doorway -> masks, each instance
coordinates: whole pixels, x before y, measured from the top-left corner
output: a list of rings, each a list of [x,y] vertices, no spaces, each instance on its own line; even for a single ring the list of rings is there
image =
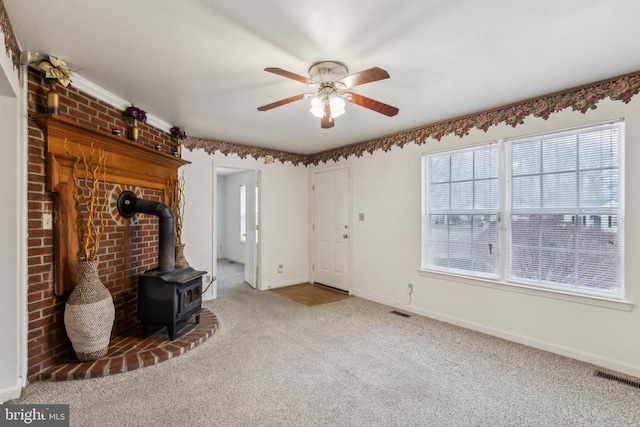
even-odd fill
[[[314,221],[312,229],[314,246],[314,259],[312,267],[314,282],[345,291],[350,291],[350,250],[349,239],[351,234],[350,217],[350,169],[342,168],[314,173],[313,191]]]
[[[219,290],[229,286],[244,282],[255,289],[259,288],[259,177],[259,171],[255,170],[226,167],[216,167],[216,221],[215,228],[217,276],[217,285]]]

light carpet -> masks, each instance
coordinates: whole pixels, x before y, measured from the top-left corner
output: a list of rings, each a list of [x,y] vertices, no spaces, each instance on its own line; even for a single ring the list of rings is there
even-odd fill
[[[390,313],[391,308],[355,297],[325,305],[306,307],[273,294],[254,290],[244,283],[219,285],[219,299],[203,304],[217,315],[221,326],[209,341],[188,353],[158,365],[104,378],[66,382],[40,382],[27,387],[18,403],[70,403],[72,426],[553,426],[640,426],[640,390],[593,376],[594,366],[418,316],[403,318]]]

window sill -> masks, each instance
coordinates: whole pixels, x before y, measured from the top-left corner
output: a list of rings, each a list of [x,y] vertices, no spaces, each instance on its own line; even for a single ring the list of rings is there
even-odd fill
[[[452,281],[468,285],[480,286],[504,291],[513,292],[540,297],[553,299],[623,311],[630,312],[635,308],[635,304],[627,300],[618,300],[586,295],[573,294],[556,290],[536,288],[524,285],[509,283],[499,282],[492,280],[459,275],[431,270],[418,269],[418,275],[425,277],[429,277]]]

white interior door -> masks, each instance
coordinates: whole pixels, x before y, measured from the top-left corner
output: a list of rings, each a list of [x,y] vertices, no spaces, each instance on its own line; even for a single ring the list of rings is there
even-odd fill
[[[246,184],[245,199],[245,219],[246,223],[245,234],[246,232],[244,249],[245,267],[245,281],[254,288],[257,288],[258,275],[257,248],[258,242],[257,238],[258,232],[258,187],[257,172],[253,171],[250,176]]]
[[[313,190],[314,198],[314,222],[313,226],[314,244],[314,257],[313,270],[314,282],[337,288],[345,291],[349,291],[349,240],[350,234],[349,211],[349,170],[345,168],[315,173]]]

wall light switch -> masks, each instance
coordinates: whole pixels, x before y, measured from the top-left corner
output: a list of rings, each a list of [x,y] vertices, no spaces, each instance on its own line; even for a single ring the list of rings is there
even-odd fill
[[[358,216],[359,221],[364,221],[365,219],[365,214],[363,213],[359,213]]]
[[[51,230],[53,227],[53,218],[52,214],[48,213],[43,213],[42,220],[42,228],[45,230]]]

